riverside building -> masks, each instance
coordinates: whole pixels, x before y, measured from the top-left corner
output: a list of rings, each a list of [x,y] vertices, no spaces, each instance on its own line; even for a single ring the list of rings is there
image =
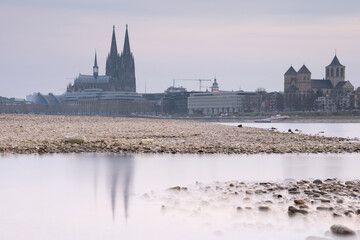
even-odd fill
[[[233,91],[220,91],[219,86],[215,78],[214,82],[211,88],[211,92],[195,93],[190,94],[188,101],[188,106],[189,114],[196,114],[215,115],[225,113],[237,113],[256,112],[260,110],[260,104],[258,94],[255,92]]]
[[[325,78],[321,79],[311,79],[311,73],[308,68],[304,65],[297,71],[291,66],[284,75],[284,89],[285,111],[300,111],[323,110],[341,110],[350,109],[354,107],[352,103],[353,102],[352,98],[354,90],[354,86],[350,82],[345,80],[345,66],[341,64],[336,54],[329,65],[325,67]],[[318,107],[316,106],[323,106],[322,109]]]

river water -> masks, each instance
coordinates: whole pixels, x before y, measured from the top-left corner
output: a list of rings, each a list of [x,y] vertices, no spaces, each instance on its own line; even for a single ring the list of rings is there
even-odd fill
[[[289,123],[276,122],[272,123],[220,123],[225,125],[236,126],[240,124],[244,126],[269,129],[271,128],[275,128],[279,131],[287,133],[290,128],[294,132],[300,132],[304,134],[318,135],[322,136],[331,137],[356,138],[360,139],[360,123]],[[297,129],[298,131],[294,131]]]
[[[59,239],[161,239],[304,239],[310,235],[322,235],[334,221],[330,219],[317,223],[301,218],[289,219],[286,214],[282,215],[251,216],[245,219],[233,216],[225,210],[219,214],[211,211],[188,215],[180,211],[170,215],[164,214],[162,204],[181,205],[181,201],[192,202],[192,196],[185,195],[173,200],[165,189],[176,186],[190,187],[200,183],[209,184],[233,180],[244,181],[274,181],[288,179],[329,178],[335,177],[345,180],[359,178],[359,154],[303,154],[239,155],[147,155],[143,154],[127,155],[105,154],[51,154],[45,155],[4,155],[0,157],[0,239],[26,240]],[[156,196],[150,201],[145,197],[149,195]]]

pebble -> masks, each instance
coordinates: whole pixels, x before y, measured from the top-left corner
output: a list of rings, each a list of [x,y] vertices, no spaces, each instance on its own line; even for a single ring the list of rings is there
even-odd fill
[[[324,206],[318,206],[316,209],[320,211],[329,211],[333,210],[333,208]]]
[[[312,182],[315,184],[322,184],[322,181],[319,179],[317,179]]]
[[[266,206],[260,206],[257,208],[261,211],[269,211],[270,209],[270,207]]]
[[[302,209],[309,209],[309,206],[305,205],[300,205],[299,208]]]
[[[333,217],[342,217],[342,215],[338,213],[333,213]]]
[[[65,137],[64,140],[65,143],[76,144],[81,144],[85,142],[85,138],[82,136],[71,136],[69,137]]]
[[[174,186],[176,187],[172,187],[167,190],[173,190],[180,191],[181,190],[186,191],[187,189],[187,187],[186,187]]]
[[[287,191],[290,193],[288,194],[300,194],[300,191],[296,190],[290,191],[291,190]]]
[[[289,206],[288,211],[289,216],[291,216],[295,214],[295,213],[308,214],[308,211],[300,209],[298,209],[292,206]]]
[[[331,232],[337,235],[345,236],[349,236],[356,235],[356,232],[353,230],[343,225],[335,224],[330,227]]]

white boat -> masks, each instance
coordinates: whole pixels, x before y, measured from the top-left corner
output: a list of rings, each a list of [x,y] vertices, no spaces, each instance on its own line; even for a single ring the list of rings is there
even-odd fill
[[[272,116],[269,118],[254,120],[255,123],[270,123],[275,120],[283,120],[289,118],[289,116],[282,116],[278,114],[279,115],[273,116]]]

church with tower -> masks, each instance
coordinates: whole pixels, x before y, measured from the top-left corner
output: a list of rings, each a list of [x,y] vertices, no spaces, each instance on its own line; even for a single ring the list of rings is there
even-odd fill
[[[312,79],[310,70],[304,65],[297,71],[291,66],[284,75],[284,91],[285,111],[310,111],[315,109],[315,104],[321,100],[329,102],[330,100],[334,101],[354,91],[354,87],[350,82],[345,80],[345,66],[341,64],[336,54],[329,65],[325,67],[325,77],[322,79]],[[332,103],[333,105],[338,103]]]
[[[134,58],[130,48],[129,36],[128,31],[128,26],[126,25],[125,37],[123,49],[121,54],[118,53],[115,32],[115,26],[113,26],[112,38],[111,43],[110,51],[107,58],[106,63],[106,75],[99,75],[99,68],[97,64],[97,57],[95,51],[95,56],[93,70],[93,75],[78,74],[80,75],[75,79],[73,84],[69,84],[67,88],[67,92],[77,92],[88,91],[92,89],[96,89],[104,91],[125,92],[136,92],[136,86],[135,69]]]

